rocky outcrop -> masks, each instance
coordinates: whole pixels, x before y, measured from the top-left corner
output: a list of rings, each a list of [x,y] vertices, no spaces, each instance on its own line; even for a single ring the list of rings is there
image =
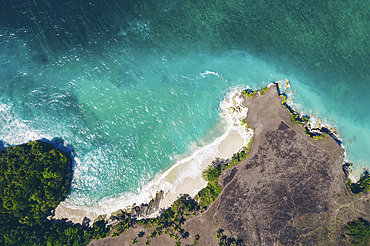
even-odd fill
[[[347,177],[348,177],[351,171],[351,168],[350,167],[354,164],[352,163],[345,163],[343,166],[343,171]]]
[[[303,116],[298,112],[287,104],[287,96],[285,93],[281,93],[280,89],[278,89],[278,93],[281,98],[284,100],[280,103],[289,111],[291,121],[296,124],[298,123],[302,126],[303,126],[307,135],[317,140],[318,139],[324,138],[326,134],[333,138],[337,143],[337,144],[342,145],[342,142],[338,135],[337,131],[335,127],[329,125],[325,125],[322,123],[322,119],[320,118],[313,122],[312,119],[316,117],[316,116],[309,115],[311,116]]]
[[[156,196],[148,203],[150,204],[142,204],[139,206],[135,206],[131,211],[131,217],[136,218],[145,218],[158,211],[160,202],[163,198],[164,191],[161,191],[156,194]]]
[[[163,198],[164,194],[165,193],[161,190],[162,191],[157,192],[155,197],[147,204],[142,204],[138,206],[134,206],[133,208],[129,209],[124,209],[113,212],[109,218],[108,220],[105,215],[101,215],[96,219],[99,220],[107,220],[107,225],[105,226],[114,226],[120,223],[120,221],[126,220],[129,218],[133,219],[146,218],[150,216],[159,210],[160,203]]]

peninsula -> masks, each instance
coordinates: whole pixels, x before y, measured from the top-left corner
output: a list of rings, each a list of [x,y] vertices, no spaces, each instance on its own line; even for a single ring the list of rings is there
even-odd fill
[[[283,105],[285,100],[280,95],[276,83],[262,93],[256,93],[241,96],[249,110],[245,121],[248,127],[254,129],[254,139],[248,157],[237,165],[222,172],[218,180],[222,190],[215,201],[205,210],[184,218],[177,228],[173,228],[163,232],[159,230],[155,223],[137,223],[134,228],[130,227],[125,233],[117,237],[110,237],[92,242],[92,245],[140,245],[174,245],[179,242],[183,245],[189,244],[206,245],[268,245],[318,245],[351,245],[351,239],[346,233],[347,223],[363,217],[363,221],[370,220],[370,195],[365,193],[358,196],[354,195],[347,184],[347,174],[343,171],[344,157],[344,149],[338,144],[338,140],[324,134],[315,138],[309,134],[298,120],[292,120],[292,113]]]

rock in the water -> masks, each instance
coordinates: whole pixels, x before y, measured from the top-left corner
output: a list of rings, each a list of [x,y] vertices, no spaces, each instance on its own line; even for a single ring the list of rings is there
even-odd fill
[[[231,107],[229,107],[228,110],[228,114],[233,114],[235,112],[235,108]]]
[[[317,126],[319,126],[316,128],[321,128],[322,121],[320,117],[317,122]]]
[[[290,84],[289,80],[285,80],[285,86],[286,88],[290,88]]]
[[[236,107],[237,103],[235,99],[237,96],[238,95],[234,95],[232,99],[232,104],[233,102],[234,107]]]

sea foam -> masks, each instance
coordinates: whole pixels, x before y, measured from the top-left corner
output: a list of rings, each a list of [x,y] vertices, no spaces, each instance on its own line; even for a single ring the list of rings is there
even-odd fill
[[[179,191],[185,191],[181,187],[185,187],[187,182],[193,182],[190,189],[185,192],[193,196],[200,190],[206,186],[206,182],[202,178],[202,172],[215,158],[229,158],[236,152],[248,144],[253,135],[253,130],[245,128],[240,121],[247,116],[248,108],[243,105],[243,101],[240,96],[241,88],[231,88],[220,104],[219,110],[224,124],[224,133],[211,142],[200,147],[193,146],[192,152],[189,156],[180,159],[168,169],[147,183],[142,182],[142,185],[134,192],[127,192],[118,197],[103,199],[92,207],[85,207],[73,206],[64,201],[63,206],[72,209],[83,210],[93,212],[96,216],[102,214],[109,214],[120,209],[129,208],[135,204],[148,203],[160,189],[165,192],[165,198],[170,197],[165,203],[161,203],[162,208],[168,206],[180,195]],[[228,109],[232,107],[238,108],[231,113]],[[226,146],[233,146],[230,148],[223,148]],[[67,213],[64,217],[68,217]]]
[[[0,136],[2,136],[2,140],[6,146],[10,146],[15,145],[26,143],[32,140],[35,140],[47,137],[44,133],[39,130],[32,128],[28,122],[20,117],[14,109],[13,105],[0,102],[0,123],[1,127],[0,132]],[[50,140],[52,138],[49,136]]]

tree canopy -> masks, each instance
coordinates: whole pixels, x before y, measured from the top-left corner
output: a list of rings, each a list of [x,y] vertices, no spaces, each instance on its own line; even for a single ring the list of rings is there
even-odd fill
[[[12,147],[7,147],[7,151],[0,151],[0,204],[1,224],[10,222],[31,225],[37,224],[42,218],[46,217],[49,212],[59,204],[60,201],[66,197],[70,181],[66,175],[71,172],[71,160],[67,154],[49,144],[39,141],[35,141],[29,143]]]

